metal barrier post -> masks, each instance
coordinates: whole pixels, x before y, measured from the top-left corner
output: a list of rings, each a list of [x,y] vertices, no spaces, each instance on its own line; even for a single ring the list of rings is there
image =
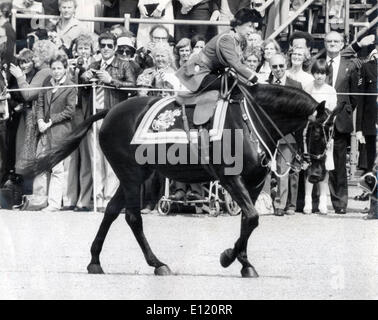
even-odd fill
[[[130,21],[131,15],[129,13],[125,13],[124,16],[124,25],[127,30],[130,30]]]
[[[97,138],[97,126],[95,121],[92,126],[93,136],[92,145],[93,143],[93,150],[92,169],[93,191],[93,195],[94,213],[97,213],[97,177],[96,173],[97,155],[97,146],[96,142]],[[93,114],[96,114],[96,104],[97,106],[96,97],[96,84],[97,83],[93,82],[92,87],[92,102]]]

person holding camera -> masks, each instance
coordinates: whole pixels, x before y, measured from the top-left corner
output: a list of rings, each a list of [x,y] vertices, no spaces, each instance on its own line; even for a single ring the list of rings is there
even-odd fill
[[[103,109],[109,109],[122,101],[127,100],[130,91],[120,90],[121,88],[134,87],[136,82],[135,75],[132,70],[128,61],[123,61],[119,59],[116,54],[117,50],[117,40],[115,36],[109,32],[105,32],[98,38],[101,54],[101,60],[93,63],[89,66],[89,70],[82,74],[81,79],[84,83],[89,83],[96,81],[100,85],[96,90],[96,103],[95,107],[99,112]],[[99,211],[103,211],[114,194],[119,184],[119,182],[110,165],[106,160],[97,142],[96,148],[98,151],[97,162],[93,167],[98,178],[97,189],[97,193],[96,197]],[[97,136],[103,121],[97,121]],[[94,152],[91,142],[90,147],[91,159]],[[90,131],[89,141],[93,140],[93,131]],[[113,87],[118,90],[102,87],[107,86]],[[91,96],[90,101],[93,101]]]
[[[71,188],[67,188],[66,193],[64,196],[66,200],[64,210],[73,210],[76,212],[87,212],[91,211],[92,179],[90,148],[89,146],[92,142],[85,137],[80,144],[79,148],[71,154],[68,171],[68,180]],[[94,55],[94,34],[91,33],[82,34],[74,41],[73,50],[73,54],[75,58],[70,60],[69,69],[72,81],[77,84],[81,84],[81,75],[89,69],[91,64],[96,62]],[[78,87],[78,103],[75,112],[73,122],[75,126],[83,122],[91,115],[90,97],[91,87]]]

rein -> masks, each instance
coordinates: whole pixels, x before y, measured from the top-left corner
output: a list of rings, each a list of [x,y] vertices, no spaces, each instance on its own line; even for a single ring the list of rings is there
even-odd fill
[[[270,150],[265,143],[259,134],[254,126],[253,127],[255,133],[269,154],[271,159],[271,169],[278,177],[282,177],[288,175],[291,169],[297,172],[303,169],[303,170],[307,169],[309,163],[305,160],[303,156],[296,151],[288,142],[281,130],[277,126],[270,117],[265,111],[256,101],[250,93],[243,86],[239,86],[244,95],[246,100],[248,101],[252,108],[251,108],[263,129],[272,143],[275,144],[274,140],[269,131],[264,125],[264,123],[261,118],[258,114],[254,107],[255,105],[272,126],[275,131],[277,132],[281,139],[282,139],[286,142],[288,147],[294,156],[295,159],[301,164],[300,169],[286,160],[282,153],[278,148],[278,144],[276,144],[276,149],[273,155]],[[277,171],[277,164],[276,160],[277,152],[280,153],[283,158],[288,166],[288,168],[286,172],[280,175]],[[246,106],[243,106],[247,114],[249,122],[253,124],[253,123]],[[309,122],[308,120],[306,127],[308,127]]]

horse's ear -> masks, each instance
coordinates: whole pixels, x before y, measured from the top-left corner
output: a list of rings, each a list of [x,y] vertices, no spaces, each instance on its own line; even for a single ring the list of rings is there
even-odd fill
[[[317,115],[316,113],[316,118],[318,118],[322,117],[325,113],[325,107],[326,101],[321,101],[323,102],[319,103],[316,109]]]

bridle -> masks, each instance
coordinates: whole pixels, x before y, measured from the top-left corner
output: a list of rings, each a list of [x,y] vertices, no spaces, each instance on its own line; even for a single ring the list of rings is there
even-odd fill
[[[308,152],[307,141],[307,135],[309,127],[311,121],[308,121],[308,122],[303,132],[303,143],[304,153],[303,151],[304,156],[308,158],[310,162],[312,160],[310,159],[317,160],[321,160],[325,158],[332,142],[334,131],[334,118],[332,124],[329,129],[329,134],[327,138],[326,129],[325,127],[331,118],[332,114],[331,112],[327,117],[326,120],[321,123],[322,135],[323,133],[324,141],[326,142],[326,146],[324,150],[321,154],[313,154]]]
[[[257,141],[262,144],[269,155],[271,160],[270,165],[270,170],[280,177],[286,176],[291,171],[298,172],[302,170],[306,170],[310,164],[305,154],[301,153],[296,150],[288,143],[285,136],[262,107],[257,102],[248,90],[242,86],[239,87],[245,98],[240,100],[240,104],[242,111],[244,120],[252,137],[252,131],[257,137]],[[262,117],[258,113],[256,109],[260,111],[263,116],[270,124],[282,140],[286,141],[288,147],[296,160],[301,165],[296,167],[292,162],[288,162],[278,147],[278,143],[275,142],[270,132],[264,124]],[[248,102],[255,116],[266,135],[271,142],[276,145],[275,151],[273,154],[255,127],[247,107],[247,102]],[[248,87],[255,85],[249,81],[242,78],[231,70],[227,70],[225,77],[226,77],[230,74],[234,77],[235,81],[228,93],[230,95],[232,90],[239,82]],[[285,160],[288,167],[287,171],[283,174],[277,172],[277,163],[276,158],[278,152]],[[310,122],[309,119],[306,126],[307,128]],[[266,167],[269,165],[262,165]]]

